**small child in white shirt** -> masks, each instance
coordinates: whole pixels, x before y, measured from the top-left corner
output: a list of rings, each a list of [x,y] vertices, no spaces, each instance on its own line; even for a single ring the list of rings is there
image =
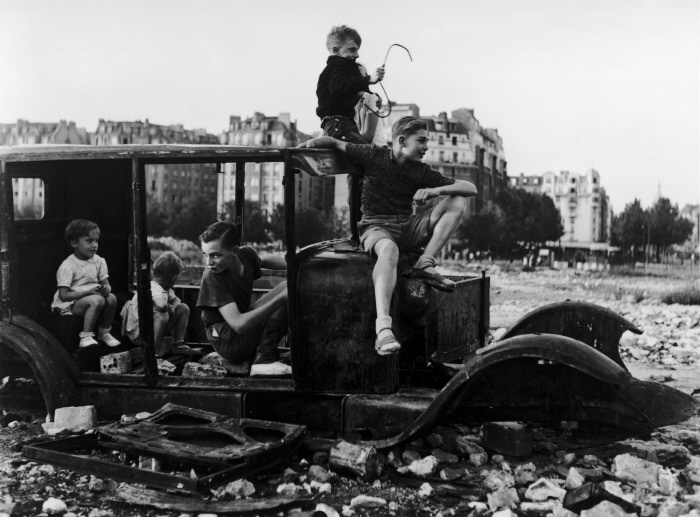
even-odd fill
[[[79,333],[79,348],[98,345],[94,332],[95,326],[98,323],[98,339],[111,347],[120,346],[120,342],[110,334],[111,324],[116,311],[117,301],[109,283],[107,265],[105,259],[96,254],[101,230],[96,223],[83,219],[74,219],[65,228],[65,239],[73,250],[73,254],[63,261],[57,272],[57,289],[52,302],[51,307],[54,312],[63,316],[77,315],[83,317],[83,331]]]
[[[162,356],[170,352],[170,345],[163,338],[167,335],[172,335],[172,349],[187,349],[185,342],[185,337],[190,311],[189,307],[176,296],[172,288],[183,269],[182,261],[175,253],[167,251],[160,255],[153,264],[153,280],[151,280],[151,288],[153,307],[154,337],[154,344],[157,355]],[[134,342],[139,336],[137,294],[125,304],[121,314],[122,318],[123,332]]]

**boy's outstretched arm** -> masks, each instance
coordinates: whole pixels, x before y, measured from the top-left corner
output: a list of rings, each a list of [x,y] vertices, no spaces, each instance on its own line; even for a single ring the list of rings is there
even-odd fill
[[[316,148],[335,149],[344,152],[346,151],[346,142],[339,140],[329,136],[321,136],[306,141],[298,145],[297,147],[302,148]]]

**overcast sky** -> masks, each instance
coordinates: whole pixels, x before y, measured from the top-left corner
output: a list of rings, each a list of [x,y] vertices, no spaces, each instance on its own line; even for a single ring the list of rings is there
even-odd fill
[[[566,170],[580,174],[592,167],[599,171],[614,209],[619,212],[636,197],[648,208],[659,192],[681,207],[700,200],[700,0],[361,0],[338,2],[323,0],[197,0],[44,1],[30,0],[0,0],[0,122],[71,120],[93,132],[99,118],[115,120],[148,120],[163,125],[181,123],[187,128],[204,128],[217,135],[227,127],[229,115],[251,116],[256,110],[272,116],[289,111],[301,130],[309,134],[317,130],[315,86],[326,59],[325,36],[332,25],[347,24],[357,29],[363,38],[359,59],[370,69],[380,66],[391,43],[408,46],[414,60],[395,47],[388,57],[384,85],[392,101],[417,103],[425,116],[462,107],[472,108],[483,127],[497,128],[503,140],[510,175]]]

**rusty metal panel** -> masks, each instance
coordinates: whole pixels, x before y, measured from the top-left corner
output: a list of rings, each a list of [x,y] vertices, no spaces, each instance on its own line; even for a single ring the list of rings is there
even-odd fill
[[[396,356],[380,356],[374,351],[375,331],[375,302],[372,275],[375,259],[359,249],[325,250],[319,248],[300,263],[298,275],[295,304],[298,309],[296,332],[292,349],[295,389],[302,391],[311,391],[331,393],[392,393],[398,389],[398,360]]]
[[[252,391],[247,393],[244,399],[245,417],[266,420],[273,420],[306,425],[311,432],[317,435],[340,436],[342,428],[342,407],[345,397],[341,395],[308,394],[299,392],[285,391],[272,392],[268,391]]]
[[[436,309],[427,317],[425,335],[427,357],[438,362],[459,362],[466,355],[475,351],[481,346],[483,334],[488,327],[488,302],[489,278],[467,278],[458,277],[452,279],[458,281],[454,293],[447,293],[435,291],[436,298],[433,303]]]
[[[352,395],[347,397],[343,410],[343,438],[351,442],[371,440],[378,440],[398,435],[420,417],[427,409],[434,399],[436,393],[432,391],[427,391],[422,395],[418,393],[407,394],[401,393],[393,395]]]
[[[99,417],[106,420],[118,419],[124,414],[131,414],[144,411],[153,412],[167,403],[171,403],[204,409],[225,415],[236,417],[243,417],[243,394],[229,390],[180,389],[148,388],[141,386],[128,387],[124,386],[98,386],[82,385],[79,393],[80,397],[80,405],[94,405],[100,409]]]

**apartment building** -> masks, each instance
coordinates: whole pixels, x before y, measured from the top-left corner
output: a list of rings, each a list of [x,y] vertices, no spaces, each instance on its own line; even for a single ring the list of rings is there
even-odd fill
[[[297,129],[288,112],[281,113],[277,116],[268,116],[256,111],[252,117],[243,119],[239,116],[230,116],[228,129],[219,136],[220,143],[227,145],[286,148],[295,146],[311,137]],[[284,175],[284,163],[246,163],[246,200],[258,204],[263,213],[272,214],[276,206],[284,203],[283,179]],[[304,174],[296,176],[296,205],[298,209],[314,209],[324,212],[331,210],[333,203],[334,182],[332,178],[316,178]],[[226,202],[235,198],[235,165],[227,164],[224,174],[220,175],[219,182],[217,206],[221,209]]]
[[[20,119],[15,123],[0,124],[0,145],[21,145],[44,144],[89,144],[89,139],[88,134],[85,128],[77,128],[75,122],[62,120],[58,122],[30,122],[26,120]]]
[[[612,215],[608,197],[601,183],[599,171],[591,169],[582,174],[574,174],[569,171],[547,172],[541,175],[523,175],[511,178],[511,186],[525,190],[531,193],[545,194],[551,198],[559,211],[564,228],[564,233],[561,239],[562,243],[570,242],[587,243],[603,243],[609,241]]]

